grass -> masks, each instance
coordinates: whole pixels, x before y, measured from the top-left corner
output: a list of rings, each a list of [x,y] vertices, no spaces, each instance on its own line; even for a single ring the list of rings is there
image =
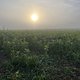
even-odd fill
[[[15,30],[17,31],[0,31],[0,80],[80,80],[80,31],[78,30],[60,30],[62,31],[56,30],[36,30],[30,31],[32,30],[24,31],[19,31]]]

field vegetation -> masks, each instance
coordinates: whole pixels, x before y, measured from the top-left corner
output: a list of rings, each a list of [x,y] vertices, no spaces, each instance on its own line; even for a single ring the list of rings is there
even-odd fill
[[[69,31],[65,30],[61,31],[57,30],[45,30],[47,31],[41,30],[43,31],[38,30],[28,31],[12,31],[6,30],[8,31],[0,31],[0,80],[80,80],[80,31]]]

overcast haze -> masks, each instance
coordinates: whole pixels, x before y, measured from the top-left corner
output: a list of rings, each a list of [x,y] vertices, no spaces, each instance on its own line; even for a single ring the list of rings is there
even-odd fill
[[[0,0],[0,28],[3,29],[1,28],[16,29],[32,29],[35,25],[36,27],[36,29],[50,29],[54,28],[52,29],[57,28],[70,28],[74,29],[73,28],[77,29],[79,28],[80,30],[80,0]],[[32,14],[34,10],[38,14],[40,18],[40,20],[35,23],[37,24],[33,24],[30,20],[30,14]]]

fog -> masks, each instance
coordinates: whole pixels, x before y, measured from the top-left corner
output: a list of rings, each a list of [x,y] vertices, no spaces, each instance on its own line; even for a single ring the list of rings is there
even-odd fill
[[[80,0],[0,0],[0,29],[4,29],[2,28],[9,29],[80,29]],[[30,16],[34,11],[39,15],[39,19],[35,24],[31,21]]]

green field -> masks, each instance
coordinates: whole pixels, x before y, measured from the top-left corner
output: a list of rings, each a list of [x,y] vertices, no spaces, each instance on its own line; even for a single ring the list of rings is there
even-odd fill
[[[78,30],[65,30],[61,31],[57,30],[36,30],[30,31],[32,30],[24,31],[12,31],[6,30],[8,31],[0,31],[0,80],[80,80],[80,31]]]

